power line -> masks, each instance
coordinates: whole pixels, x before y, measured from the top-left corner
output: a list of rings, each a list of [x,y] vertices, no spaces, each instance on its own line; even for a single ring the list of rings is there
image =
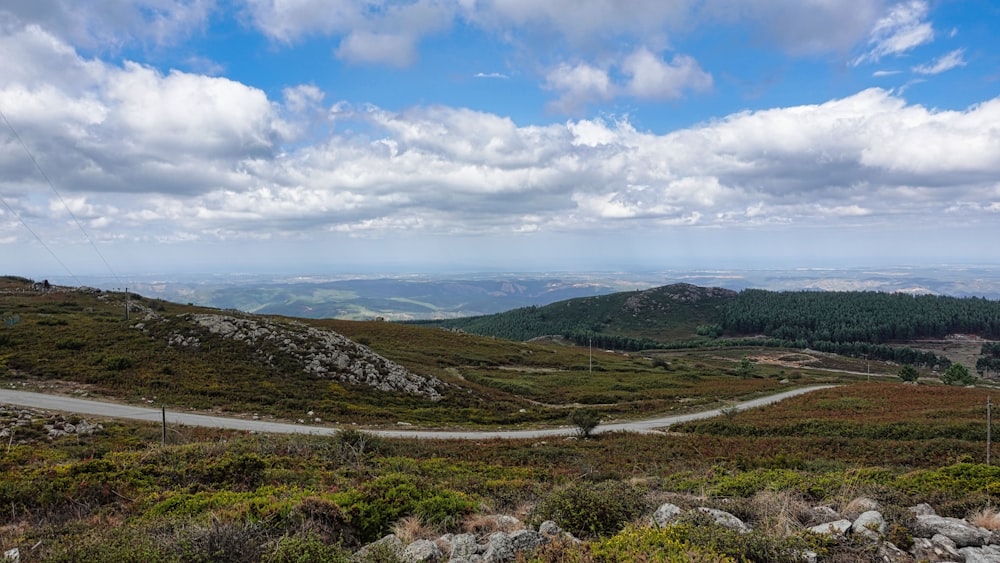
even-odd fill
[[[34,155],[1,109],[0,116],[24,150],[42,177],[70,215],[91,246],[112,275],[120,284],[124,286],[121,280],[110,264],[101,252],[79,220],[69,207],[53,183],[38,162]],[[83,285],[69,269],[42,240],[4,200],[4,204],[50,253],[66,269],[79,285]]]
[[[0,201],[18,220],[49,253],[67,272],[76,282],[79,286],[83,285],[77,277],[73,273],[65,263],[63,263],[50,247],[34,232],[23,219],[7,202],[0,194]]]

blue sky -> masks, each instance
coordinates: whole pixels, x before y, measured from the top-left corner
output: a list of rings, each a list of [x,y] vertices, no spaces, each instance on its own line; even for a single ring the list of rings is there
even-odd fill
[[[1000,47],[1000,6],[989,0],[679,0],[365,0],[104,0],[96,2],[13,0],[0,5],[0,163],[0,252],[6,272],[48,277],[107,273],[272,271],[277,272],[376,271],[583,270],[696,267],[1000,262]]]

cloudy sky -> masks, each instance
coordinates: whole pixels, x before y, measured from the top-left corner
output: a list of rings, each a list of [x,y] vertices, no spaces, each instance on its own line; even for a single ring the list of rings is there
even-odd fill
[[[577,270],[832,264],[999,263],[1000,251],[1000,4],[986,0],[230,0],[5,0],[0,6],[0,272],[36,276],[160,272],[241,272]]]

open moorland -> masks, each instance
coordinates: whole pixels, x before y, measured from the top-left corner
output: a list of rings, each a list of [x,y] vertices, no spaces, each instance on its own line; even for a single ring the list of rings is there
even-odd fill
[[[410,561],[413,555],[382,548],[355,555],[364,546],[393,532],[407,544],[423,538],[441,545],[465,533],[484,544],[495,532],[552,521],[581,541],[559,540],[492,560],[564,561],[884,561],[945,560],[917,550],[925,540],[912,506],[928,502],[940,516],[965,519],[987,529],[1000,528],[994,507],[1000,498],[1000,470],[987,463],[987,403],[994,390],[984,378],[971,387],[941,384],[941,366],[916,366],[917,382],[900,381],[901,364],[889,359],[847,356],[805,347],[714,345],[635,351],[573,346],[558,338],[522,342],[395,323],[262,317],[79,288],[37,288],[28,280],[8,276],[0,288],[0,385],[236,416],[252,416],[342,428],[334,437],[261,435],[187,427],[169,428],[164,438],[160,426],[3,406],[0,417],[0,541],[4,550],[16,549],[21,561]],[[727,406],[735,401],[816,383],[838,384],[770,406],[672,426],[655,434],[608,434],[537,440],[406,440],[377,438],[358,427],[521,428],[571,424],[582,411],[606,422]],[[876,502],[885,524],[871,529],[877,535],[811,533],[827,511],[848,515],[862,500]],[[668,502],[684,510],[700,507],[724,510],[748,525],[741,533],[692,511],[664,526],[649,526],[653,511]]]

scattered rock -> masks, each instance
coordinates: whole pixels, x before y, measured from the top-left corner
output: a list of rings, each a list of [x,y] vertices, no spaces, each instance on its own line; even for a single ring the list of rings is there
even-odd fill
[[[954,542],[957,548],[982,546],[988,543],[992,538],[992,533],[985,529],[973,525],[964,520],[934,515],[917,516],[913,531],[914,536],[928,538],[938,534],[945,536]]]
[[[859,515],[852,525],[852,530],[869,538],[875,540],[879,539],[885,532],[886,528],[886,523],[881,513],[874,510],[870,510]]]
[[[139,323],[133,327],[150,334],[157,321],[167,326],[165,340],[172,346],[198,348],[206,336],[210,335],[244,343],[251,354],[267,365],[276,365],[276,359],[283,363],[290,359],[306,373],[349,383],[365,385],[384,391],[421,395],[433,401],[441,400],[444,383],[435,377],[418,375],[334,331],[317,328],[298,321],[277,322],[261,317],[235,312],[229,315],[215,314],[184,314],[169,319],[161,317],[150,311],[144,323]]]
[[[658,527],[664,527],[681,515],[683,509],[671,503],[664,503],[655,511],[652,517],[654,524]]]
[[[750,527],[737,517],[730,513],[718,509],[703,507],[699,507],[698,510],[707,514],[712,517],[716,524],[742,533],[747,533],[751,531]]]
[[[841,519],[835,521],[811,527],[808,530],[813,533],[822,535],[845,536],[852,526],[852,521],[845,519]]]
[[[426,539],[422,539],[414,542],[405,547],[402,552],[401,558],[404,562],[411,563],[438,562],[442,557],[442,552],[436,543]]]

